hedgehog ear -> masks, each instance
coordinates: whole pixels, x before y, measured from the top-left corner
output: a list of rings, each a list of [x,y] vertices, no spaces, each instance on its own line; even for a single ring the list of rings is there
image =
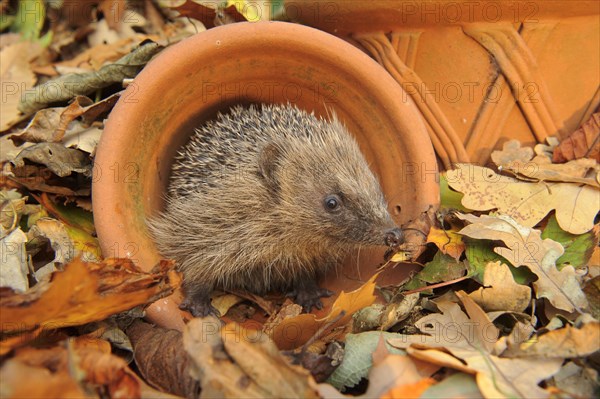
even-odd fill
[[[278,164],[278,161],[281,155],[281,149],[276,143],[268,143],[261,149],[258,160],[259,172],[268,187],[273,189],[277,189],[278,183],[276,172]]]

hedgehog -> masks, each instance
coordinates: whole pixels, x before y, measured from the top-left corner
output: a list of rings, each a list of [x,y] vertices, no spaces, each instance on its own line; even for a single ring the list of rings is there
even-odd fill
[[[196,131],[175,157],[169,184],[165,210],[148,221],[149,230],[161,254],[175,260],[183,276],[182,290],[185,296],[180,308],[188,310],[196,317],[218,313],[209,300],[213,290],[244,291],[259,295],[271,292],[284,292],[308,312],[313,307],[322,308],[321,298],[333,295],[331,291],[319,287],[317,280],[352,250],[364,246],[380,246],[395,247],[402,243],[403,235],[388,212],[385,199],[377,179],[370,169],[355,140],[333,112],[329,120],[308,113],[292,105],[264,105],[238,106],[208,122]]]

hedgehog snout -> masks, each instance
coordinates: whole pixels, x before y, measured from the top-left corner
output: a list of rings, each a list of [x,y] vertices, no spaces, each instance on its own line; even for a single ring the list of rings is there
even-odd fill
[[[397,247],[404,242],[404,238],[403,233],[401,229],[396,227],[389,230],[385,232],[384,237],[384,241],[386,246],[393,247]]]

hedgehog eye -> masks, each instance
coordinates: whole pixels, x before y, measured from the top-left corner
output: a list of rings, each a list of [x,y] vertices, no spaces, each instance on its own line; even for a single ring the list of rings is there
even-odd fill
[[[341,202],[340,198],[336,195],[330,195],[324,198],[324,206],[327,211],[332,212],[339,210],[341,206]]]

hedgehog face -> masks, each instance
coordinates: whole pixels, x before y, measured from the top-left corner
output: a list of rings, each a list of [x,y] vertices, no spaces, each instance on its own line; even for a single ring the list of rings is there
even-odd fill
[[[397,228],[388,211],[380,186],[354,141],[346,134],[344,138],[328,136],[316,142],[307,143],[303,141],[280,144],[277,149],[267,148],[263,151],[265,158],[276,164],[271,174],[265,173],[273,194],[277,197],[279,213],[283,219],[290,222],[284,227],[288,230],[297,230],[299,235],[308,231],[312,232],[312,240],[321,244],[327,242],[332,246],[365,245],[389,245],[391,230]]]
[[[357,245],[388,245],[386,238],[389,230],[396,228],[395,224],[387,210],[385,201],[377,180],[367,168],[366,164],[352,167],[345,171],[338,166],[332,166],[333,173],[327,177],[313,180],[315,185],[310,199],[313,203],[316,219],[322,224],[321,232],[332,240]]]

